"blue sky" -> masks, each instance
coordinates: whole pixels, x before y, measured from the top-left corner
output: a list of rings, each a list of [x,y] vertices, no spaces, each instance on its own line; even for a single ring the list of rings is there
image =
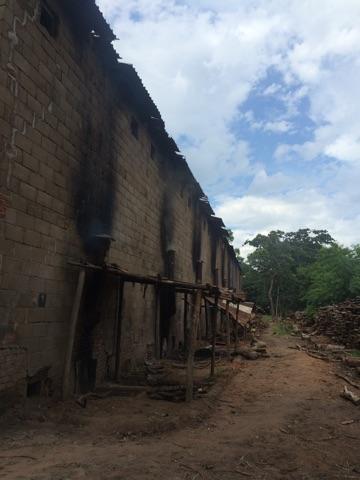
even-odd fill
[[[265,233],[273,229],[292,230],[304,227],[328,229],[333,236],[346,246],[360,242],[360,103],[360,0],[241,0],[126,0],[98,0],[99,6],[119,39],[114,44],[124,61],[134,64],[163,116],[168,132],[176,139],[195,175],[209,196],[216,211],[234,231],[236,246],[241,246],[246,239],[260,232]]]

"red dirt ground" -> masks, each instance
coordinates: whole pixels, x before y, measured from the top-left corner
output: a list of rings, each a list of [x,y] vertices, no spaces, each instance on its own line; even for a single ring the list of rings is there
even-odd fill
[[[360,408],[340,397],[344,382],[333,374],[337,365],[310,357],[304,352],[287,348],[297,342],[291,337],[276,337],[267,332],[262,338],[268,343],[270,358],[254,361],[234,361],[232,369],[235,374],[230,382],[220,382],[221,394],[196,401],[190,406],[149,400],[144,397],[94,400],[92,406],[76,415],[76,410],[62,411],[62,422],[39,417],[31,422],[8,421],[7,425],[1,425],[0,450],[0,479],[34,480],[117,479],[131,480],[151,479],[193,480],[197,479],[230,480],[237,479],[278,480],[330,480],[360,479]]]

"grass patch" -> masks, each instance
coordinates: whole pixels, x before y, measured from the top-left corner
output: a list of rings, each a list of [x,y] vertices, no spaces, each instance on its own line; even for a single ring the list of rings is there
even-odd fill
[[[288,323],[282,322],[277,322],[273,324],[273,334],[276,335],[282,336],[291,334],[293,331],[293,325]]]
[[[360,357],[360,350],[358,349],[351,349],[353,350],[349,350],[346,352],[350,355],[354,357]]]
[[[269,325],[270,325],[270,324],[272,320],[272,319],[271,315],[262,315],[261,318],[261,320],[264,324]]]

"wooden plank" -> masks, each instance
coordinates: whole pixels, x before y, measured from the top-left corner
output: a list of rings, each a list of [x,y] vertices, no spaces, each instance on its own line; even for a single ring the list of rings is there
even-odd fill
[[[102,271],[105,273],[116,276],[121,276],[124,282],[130,282],[134,283],[158,285],[170,286],[174,286],[177,290],[192,293],[196,290],[202,290],[208,292],[205,294],[213,296],[217,295],[221,298],[231,301],[243,301],[245,298],[243,293],[241,292],[236,293],[229,289],[216,286],[208,283],[204,284],[200,283],[193,283],[184,281],[172,280],[159,276],[155,276],[131,273],[126,270],[121,268],[115,264],[97,265],[86,262],[81,262],[69,261],[68,264],[81,269],[88,269],[98,271]]]
[[[204,298],[204,302],[205,318],[205,336],[208,341],[209,337],[209,331],[210,333],[209,324],[208,305],[208,303],[206,300],[206,298]]]
[[[239,308],[240,304],[238,301],[237,306],[236,314],[235,325],[235,346],[234,350],[236,354],[238,351],[238,329],[239,327],[238,322]]]
[[[195,337],[199,321],[202,294],[200,290],[197,290],[193,295],[193,309],[192,314],[189,318],[189,336],[188,341],[187,364],[187,370],[186,393],[186,401],[188,402],[192,401],[193,397],[193,390],[194,382],[193,378],[194,368],[194,357]]]
[[[226,343],[227,357],[229,361],[231,357],[230,346],[230,342],[231,338],[230,337],[231,333],[230,324],[229,303],[229,301],[227,301],[226,304],[225,320],[226,336]]]
[[[114,379],[118,381],[120,370],[120,362],[121,348],[122,326],[122,309],[123,299],[124,283],[120,278],[119,281],[117,291],[117,307],[116,330],[116,339],[115,362],[115,372]]]
[[[211,317],[212,321],[212,345],[211,364],[210,377],[214,377],[215,373],[215,359],[216,335],[217,327],[218,309],[217,307],[218,301],[217,297],[215,300],[215,305],[211,308],[212,313]]]
[[[70,387],[71,371],[73,352],[74,345],[76,332],[78,323],[78,319],[85,282],[86,277],[86,273],[85,269],[81,269],[79,273],[78,282],[73,305],[71,314],[70,319],[70,328],[66,353],[65,357],[65,361],[63,379],[63,386],[62,391],[63,399],[67,399],[70,395]]]
[[[187,350],[188,342],[188,296],[187,292],[184,296],[184,308],[183,327],[184,347],[185,352]]]
[[[160,297],[160,286],[156,285],[155,286],[154,290],[155,294],[155,299],[154,322],[154,330],[155,350],[154,354],[156,359],[160,359],[161,352],[161,348],[160,341],[161,343],[160,334],[160,316],[161,312]]]

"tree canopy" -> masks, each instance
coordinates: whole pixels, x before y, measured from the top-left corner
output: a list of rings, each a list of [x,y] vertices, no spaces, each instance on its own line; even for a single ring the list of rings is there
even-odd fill
[[[251,246],[255,249],[242,264],[244,275],[244,287],[249,299],[254,301],[275,316],[307,307],[313,308],[340,301],[360,293],[360,245],[350,249],[339,246],[326,230],[313,230],[306,228],[294,232],[272,231],[266,235],[260,234],[244,243]]]

